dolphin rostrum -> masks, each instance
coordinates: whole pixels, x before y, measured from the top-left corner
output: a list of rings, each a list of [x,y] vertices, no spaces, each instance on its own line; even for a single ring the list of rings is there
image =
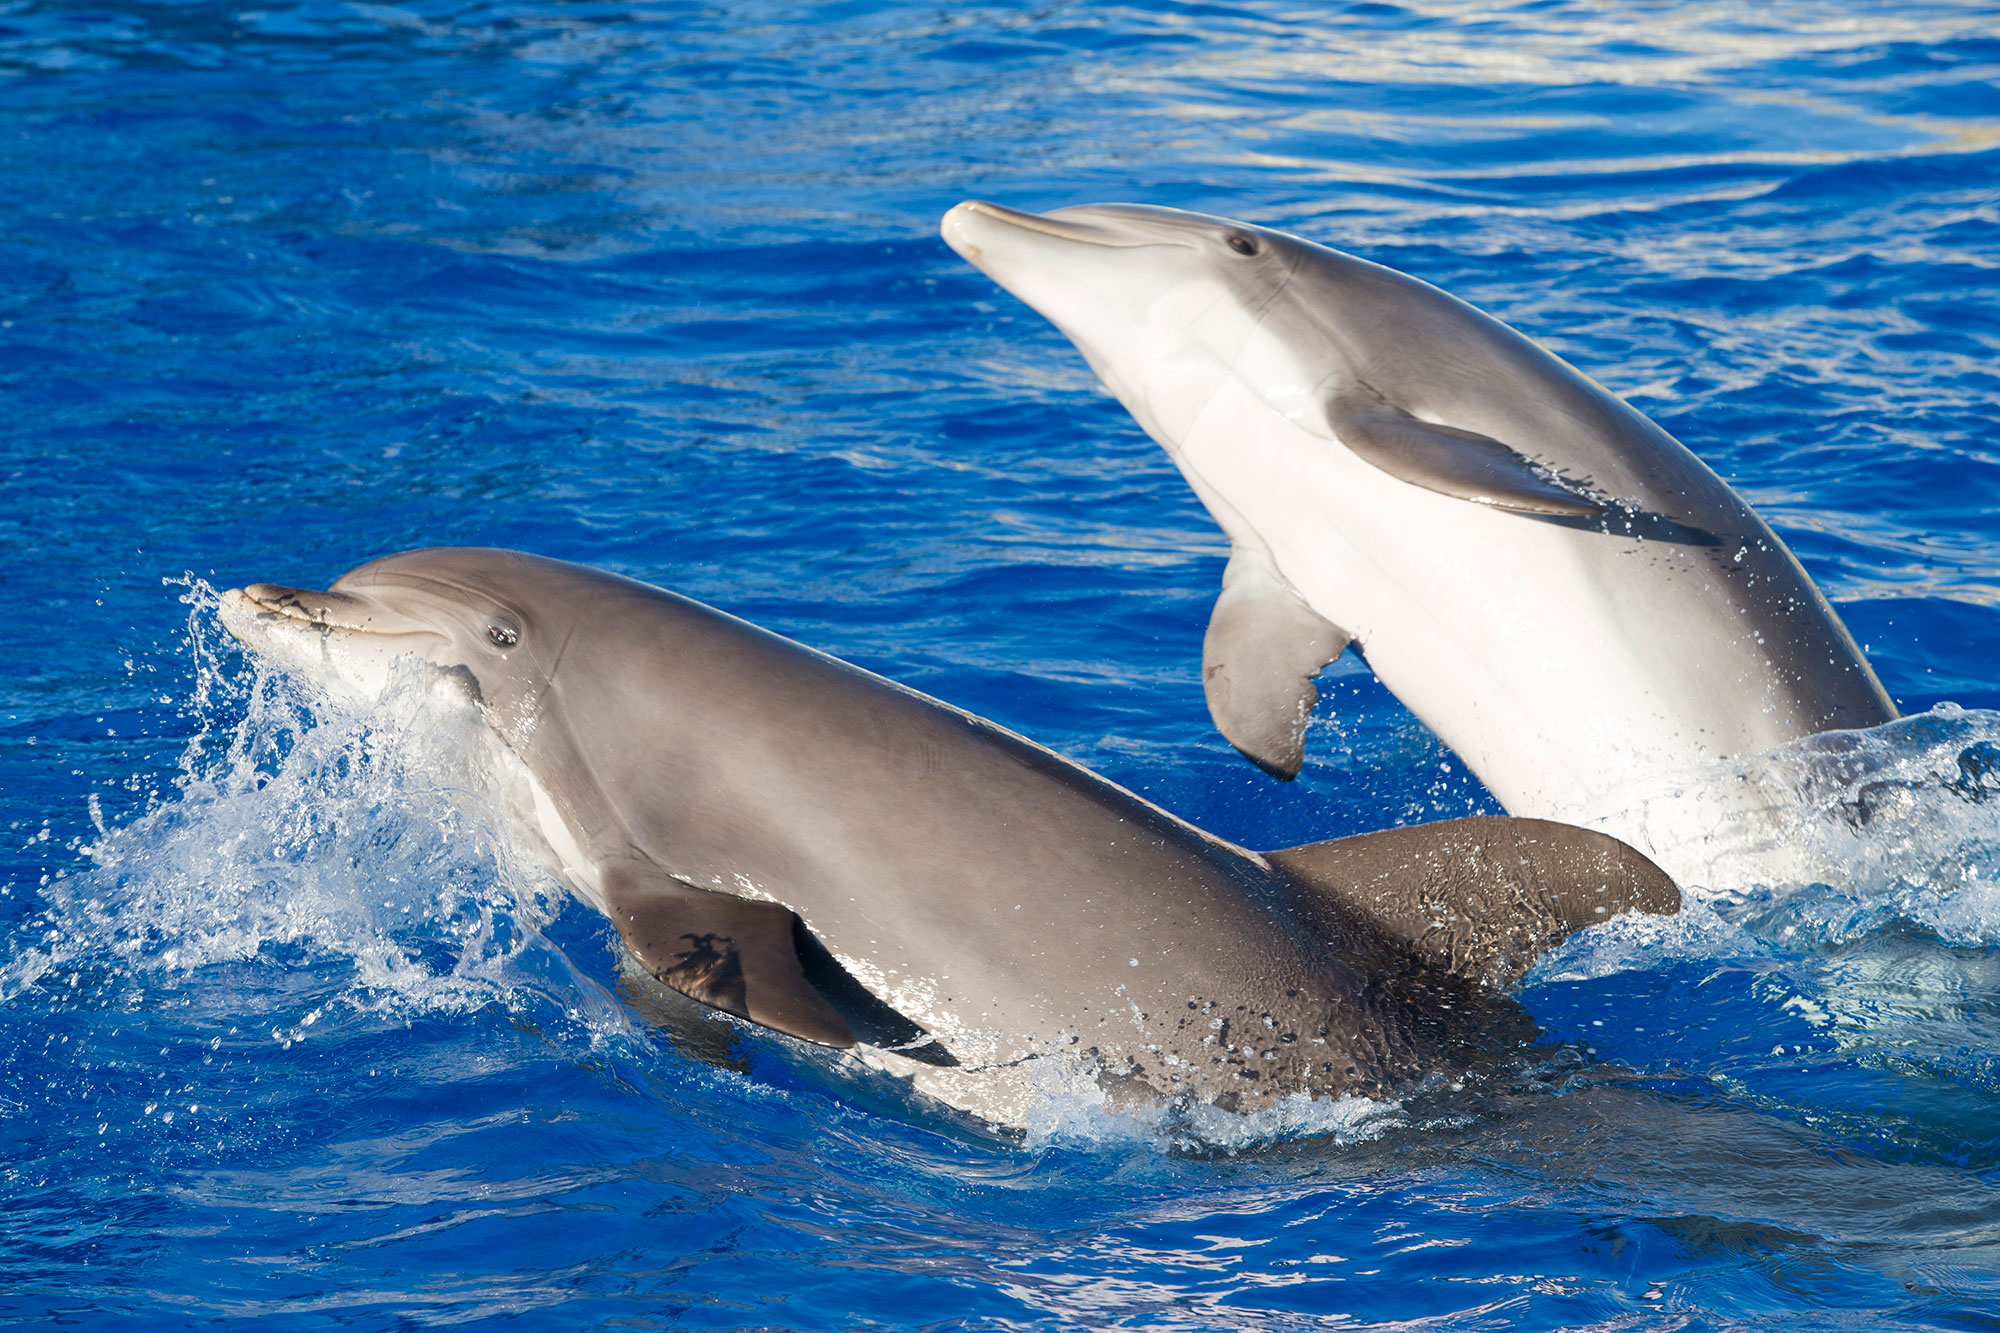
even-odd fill
[[[704,1004],[812,1043],[852,1049],[945,1100],[996,1120],[1018,1120],[1024,1090],[994,1077],[1055,1055],[1082,1058],[1111,1089],[1251,1110],[1289,1093],[1388,1095],[1446,1064],[1474,1065],[1500,1036],[1518,1039],[1525,1016],[1498,991],[1570,932],[1627,911],[1673,913],[1680,904],[1675,884],[1636,851],[1605,835],[1540,821],[1485,817],[1397,829],[1258,855],[1212,837],[1114,784],[998,726],[675,594],[576,565],[501,550],[444,548],[398,554],[361,566],[322,591],[257,584],[224,595],[222,619],[240,641],[294,671],[370,684],[398,657],[417,657],[471,703],[530,775],[540,832],[578,893],[612,920],[631,954],[660,981]]]
[[[1203,649],[1203,683],[1216,725],[1246,755],[1281,778],[1297,774],[1318,671],[1354,642],[1380,680],[1456,752],[1512,814],[1586,822],[1618,809],[1621,789],[1831,729],[1863,728],[1894,719],[1896,710],[1854,641],[1783,543],[1715,473],[1646,417],[1516,331],[1422,281],[1284,233],[1175,209],[1097,204],[1038,215],[967,201],[946,214],[941,232],[951,247],[1066,333],[1110,390],[1168,452],[1230,540],[1231,552]]]

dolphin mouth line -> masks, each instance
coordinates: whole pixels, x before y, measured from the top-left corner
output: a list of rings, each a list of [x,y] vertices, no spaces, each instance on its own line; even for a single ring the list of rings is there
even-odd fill
[[[999,222],[1067,241],[1105,248],[1141,248],[1178,243],[1156,240],[1115,240],[1105,228],[1085,223],[1073,223],[1051,217],[1013,209],[983,200],[966,200],[952,210],[985,216]]]
[[[330,605],[336,595],[270,584],[249,584],[239,591],[261,612],[277,615],[322,629],[339,629],[362,633],[373,632],[369,625],[335,616]],[[321,598],[309,607],[301,597]]]

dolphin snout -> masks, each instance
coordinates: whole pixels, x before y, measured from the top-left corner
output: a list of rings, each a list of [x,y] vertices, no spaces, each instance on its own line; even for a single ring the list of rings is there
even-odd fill
[[[263,583],[251,583],[241,589],[239,593],[259,611],[311,623],[358,630],[368,628],[368,609],[356,599],[336,593]]]
[[[1033,233],[1072,243],[1109,248],[1126,248],[1158,243],[1150,238],[1125,232],[1103,223],[1059,216],[1063,213],[1084,212],[1088,209],[1060,209],[1057,214],[1038,214],[1009,208],[988,201],[968,200],[953,207],[943,218],[940,229],[943,239],[963,257],[977,265],[989,245],[1027,239],[1021,233]]]
[[[974,217],[982,205],[977,201],[965,201],[956,205],[945,214],[940,225],[940,235],[950,247],[968,261],[976,262],[980,253],[979,248],[970,235]]]
[[[371,596],[264,583],[252,583],[224,594],[224,623],[232,631],[255,620],[285,622],[378,637],[441,633],[440,626],[416,608],[400,607]]]

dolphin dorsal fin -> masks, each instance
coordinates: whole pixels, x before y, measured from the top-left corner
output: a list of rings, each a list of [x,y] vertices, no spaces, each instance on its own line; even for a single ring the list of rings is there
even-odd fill
[[[1303,732],[1318,695],[1315,676],[1342,653],[1352,637],[1320,616],[1283,580],[1264,551],[1233,546],[1203,644],[1203,685],[1210,712],[1219,730],[1238,750],[1274,776],[1295,778],[1303,760]]]
[[[605,867],[599,884],[607,911],[629,951],[654,977],[693,1000],[798,1038],[844,1049],[855,1045],[855,1034],[841,1015],[807,976],[796,937],[806,931],[796,914],[779,904],[694,888],[646,862],[629,861]]]
[[[1682,902],[1674,882],[1641,853],[1608,835],[1550,821],[1497,817],[1474,817],[1382,831],[1264,853],[1267,859],[1297,883],[1362,916],[1428,965],[1499,988],[1513,983],[1543,954],[1577,930],[1632,911],[1672,915]]]
[[[1424,421],[1379,399],[1355,400],[1340,398],[1327,404],[1328,421],[1340,442],[1364,461],[1398,479],[1433,492],[1526,514],[1554,517],[1594,517],[1605,512],[1605,504],[1555,483],[1509,445],[1477,432]]]

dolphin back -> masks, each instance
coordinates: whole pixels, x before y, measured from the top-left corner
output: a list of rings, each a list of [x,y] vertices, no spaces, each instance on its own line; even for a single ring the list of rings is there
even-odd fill
[[[1672,879],[1644,855],[1609,835],[1549,821],[1502,817],[1474,817],[1377,832],[1267,852],[1265,857],[1310,898],[1321,896],[1343,914],[1358,914],[1429,966],[1493,987],[1506,987],[1575,931],[1629,912],[1674,914],[1682,898]]]

